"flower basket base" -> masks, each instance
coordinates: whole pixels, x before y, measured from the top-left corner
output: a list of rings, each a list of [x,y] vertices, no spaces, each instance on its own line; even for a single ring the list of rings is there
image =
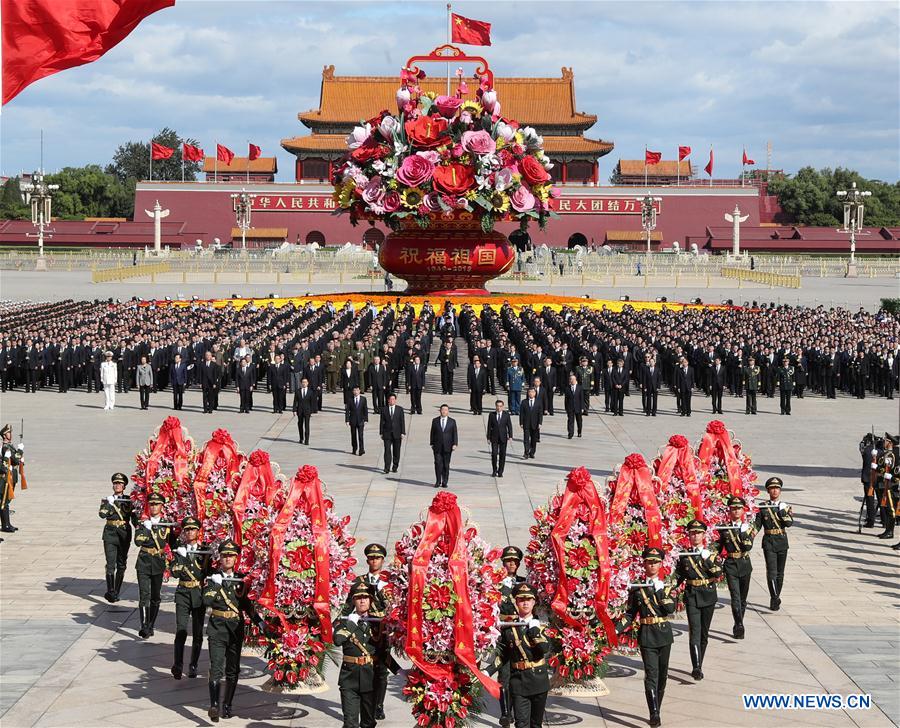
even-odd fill
[[[274,679],[270,677],[262,686],[263,691],[275,694],[304,695],[318,694],[326,692],[330,689],[328,684],[320,674],[314,671],[309,676],[306,681],[298,683],[294,685],[287,685],[283,683],[276,683]]]
[[[588,698],[599,697],[603,697],[609,695],[610,691],[601,678],[595,677],[575,683],[559,677],[558,675],[554,675],[551,684],[551,688],[550,695],[558,697]]]

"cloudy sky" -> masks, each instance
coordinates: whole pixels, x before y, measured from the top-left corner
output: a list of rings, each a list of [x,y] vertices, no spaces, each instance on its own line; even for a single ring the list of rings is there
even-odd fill
[[[900,141],[899,4],[895,2],[502,2],[486,3],[454,3],[454,12],[493,23],[493,47],[484,50],[497,75],[559,76],[562,65],[574,67],[578,109],[599,116],[589,136],[615,141],[616,149],[601,161],[601,178],[607,179],[618,157],[639,158],[645,144],[671,158],[678,143],[693,146],[695,164],[704,165],[710,144],[716,149],[716,177],[738,174],[742,147],[761,165],[765,165],[767,140],[773,144],[772,167],[793,171],[804,165],[853,167],[868,176],[896,182]],[[296,112],[317,107],[322,66],[333,63],[340,75],[394,75],[409,55],[428,51],[446,39],[446,3],[177,0],[176,6],[151,16],[132,35],[97,62],[42,79],[3,107],[0,170],[5,175],[35,168],[39,158],[39,129],[44,128],[46,169],[108,161],[117,145],[128,140],[145,140],[164,125],[196,138],[209,151],[217,139],[241,154],[249,138],[267,154],[278,153],[281,181],[292,179],[292,157],[279,148],[280,139],[303,132]]]

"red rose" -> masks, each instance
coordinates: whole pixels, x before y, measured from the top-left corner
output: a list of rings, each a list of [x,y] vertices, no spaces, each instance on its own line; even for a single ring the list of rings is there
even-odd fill
[[[433,185],[439,190],[451,195],[458,196],[467,191],[474,186],[474,169],[470,166],[455,162],[444,166],[440,166],[436,168],[433,174]]]
[[[353,160],[359,163],[364,164],[377,159],[382,159],[386,157],[390,154],[390,150],[386,145],[371,143],[367,143],[351,151],[350,155]]]
[[[551,177],[538,160],[530,155],[520,160],[518,165],[520,173],[527,183],[532,186],[538,185],[547,182]]]
[[[406,134],[411,144],[417,149],[431,149],[449,143],[450,139],[448,132],[449,123],[444,117],[428,116],[421,116],[416,119],[405,123]]]

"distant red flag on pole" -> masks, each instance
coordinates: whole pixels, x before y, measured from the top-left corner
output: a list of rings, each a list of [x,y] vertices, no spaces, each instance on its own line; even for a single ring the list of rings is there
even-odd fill
[[[2,103],[6,104],[29,85],[49,75],[94,61],[127,37],[144,18],[161,9],[174,5],[175,0],[34,0],[23,1],[2,0],[2,54],[3,58],[2,79]]]
[[[678,160],[682,161],[686,158],[691,154],[691,146],[678,146]]]
[[[174,149],[162,145],[155,142],[151,142],[151,160],[163,160],[171,158],[174,153]]]
[[[258,146],[251,143],[249,146],[249,152],[248,157],[249,161],[253,161],[257,159],[261,156],[261,148]]]
[[[235,155],[231,150],[221,144],[217,144],[217,160],[222,161],[227,164],[231,164],[232,161]]]
[[[191,162],[198,162],[203,161],[204,155],[203,149],[186,143],[183,143],[182,155],[185,160]]]
[[[746,150],[743,151],[742,165],[755,165],[755,161],[749,158],[746,152]]]
[[[704,170],[711,178],[713,174],[714,160],[713,150],[711,147],[710,152],[709,160],[707,164],[704,168]]]
[[[661,162],[662,152],[657,152],[645,150],[645,165],[655,165]]]
[[[490,33],[491,29],[491,24],[487,22],[470,19],[451,12],[452,42],[472,45],[487,46],[491,45]]]

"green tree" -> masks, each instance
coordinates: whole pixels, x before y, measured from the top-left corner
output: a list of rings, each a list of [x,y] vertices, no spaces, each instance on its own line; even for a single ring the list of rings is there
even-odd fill
[[[64,219],[80,219],[86,217],[128,217],[134,200],[129,199],[127,187],[114,176],[105,172],[99,165],[90,165],[83,167],[67,167],[52,175],[47,176],[47,183],[59,185],[59,190],[54,194],[53,209],[54,216]]]
[[[107,166],[106,172],[115,176],[123,183],[129,180],[142,181],[150,178],[150,142],[132,142],[131,141],[119,146],[113,156],[112,163]],[[182,142],[197,146],[198,142],[194,139],[181,137],[172,129],[165,127],[152,137],[152,141],[175,150],[173,155],[169,159],[152,161],[153,180],[181,181],[182,177]],[[184,162],[184,180],[195,181],[201,166],[199,162]]]
[[[30,219],[30,208],[24,204],[21,197],[21,193],[19,185],[19,177],[10,178],[5,182],[0,190],[0,219]]]

